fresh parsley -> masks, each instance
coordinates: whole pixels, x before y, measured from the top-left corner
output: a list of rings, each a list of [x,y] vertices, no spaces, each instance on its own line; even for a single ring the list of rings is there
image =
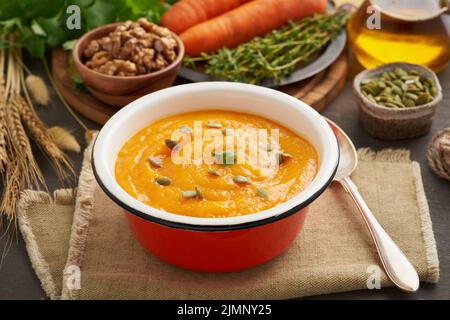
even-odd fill
[[[25,47],[33,57],[43,58],[46,48],[64,47],[64,49],[70,49],[75,40],[90,29],[109,23],[128,20],[135,20],[142,16],[154,22],[158,22],[161,16],[174,1],[146,0],[0,0],[0,48],[15,46]],[[69,30],[66,26],[67,18],[71,15],[66,12],[68,5],[77,5],[80,9],[81,30]]]

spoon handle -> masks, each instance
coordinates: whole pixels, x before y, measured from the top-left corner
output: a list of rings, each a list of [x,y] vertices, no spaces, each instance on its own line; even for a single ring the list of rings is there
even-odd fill
[[[359,192],[356,186],[350,178],[351,177],[347,177],[339,181],[346,191],[350,193],[351,196],[357,205],[360,211],[373,239],[386,273],[393,283],[403,290],[409,292],[414,292],[418,290],[419,286],[419,279],[416,270],[401,250],[386,232],[376,219]]]

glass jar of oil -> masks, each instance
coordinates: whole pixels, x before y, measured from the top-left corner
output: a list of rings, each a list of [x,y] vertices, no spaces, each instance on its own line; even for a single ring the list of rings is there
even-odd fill
[[[392,62],[407,62],[426,66],[437,72],[443,70],[447,65],[450,59],[450,15],[448,15],[448,0],[366,0],[360,8],[354,13],[347,26],[349,42],[351,48],[358,61],[366,68],[370,68]]]

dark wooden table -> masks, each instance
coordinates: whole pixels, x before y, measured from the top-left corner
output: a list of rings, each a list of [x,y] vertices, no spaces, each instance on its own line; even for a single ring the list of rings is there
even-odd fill
[[[427,135],[416,139],[393,142],[388,142],[377,140],[368,135],[362,127],[358,119],[358,113],[355,99],[351,87],[351,82],[347,81],[346,87],[339,97],[326,108],[323,114],[333,120],[347,132],[357,147],[370,147],[376,150],[387,148],[405,148],[411,150],[412,159],[420,163],[425,190],[430,208],[435,236],[438,248],[441,274],[439,283],[435,285],[421,284],[420,290],[415,294],[405,294],[394,288],[360,291],[322,296],[312,298],[329,299],[450,299],[450,183],[435,176],[427,167],[425,154],[427,144],[434,132],[450,125],[450,67],[439,75],[444,93],[444,99],[438,110],[431,132]],[[17,241],[12,246],[0,270],[0,299],[45,299],[46,297],[32,268],[26,252],[24,243],[19,234]],[[49,126],[56,125],[74,129],[79,141],[84,143],[83,132],[73,119],[68,114],[53,91],[51,105],[47,108],[38,110],[41,117]],[[39,156],[39,162],[50,187],[55,189],[60,187],[51,167],[43,157]],[[42,65],[30,59],[27,64],[33,72],[44,76]],[[72,157],[78,171],[81,163],[81,154]],[[84,121],[92,128],[100,128],[88,120]],[[5,240],[0,239],[0,251],[4,247]]]

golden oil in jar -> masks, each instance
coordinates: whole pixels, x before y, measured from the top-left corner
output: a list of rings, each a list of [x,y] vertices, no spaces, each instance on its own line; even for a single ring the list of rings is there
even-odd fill
[[[349,44],[358,61],[367,69],[391,62],[407,62],[426,66],[437,72],[443,70],[447,65],[450,59],[450,15],[446,14],[448,7],[448,1],[436,0],[366,0],[362,6],[354,13],[347,26]],[[367,22],[377,18],[375,10],[378,10],[379,26],[371,25]]]

